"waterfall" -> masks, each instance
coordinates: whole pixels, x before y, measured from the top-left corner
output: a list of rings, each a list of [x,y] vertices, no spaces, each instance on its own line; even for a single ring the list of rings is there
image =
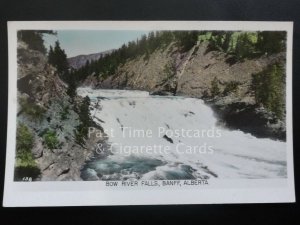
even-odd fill
[[[258,138],[238,130],[229,130],[217,125],[217,121],[211,108],[200,99],[175,96],[151,96],[148,92],[142,91],[116,90],[95,90],[88,88],[78,88],[77,93],[81,96],[89,96],[91,100],[91,114],[95,122],[102,126],[108,136],[108,146],[106,150],[109,154],[105,157],[99,157],[95,153],[95,158],[87,162],[82,171],[82,178],[86,180],[114,180],[137,179],[182,179],[211,178],[283,178],[287,177],[286,164],[286,143],[265,138]]]

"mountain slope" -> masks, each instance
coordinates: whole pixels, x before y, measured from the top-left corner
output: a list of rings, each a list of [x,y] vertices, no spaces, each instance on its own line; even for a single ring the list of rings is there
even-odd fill
[[[47,63],[47,56],[43,53],[39,51],[31,49],[26,43],[18,40],[18,100],[17,129],[17,147],[16,156],[15,175],[14,179],[17,181],[23,180],[25,177],[29,177],[33,180],[51,181],[62,180],[81,180],[80,175],[80,171],[84,163],[94,152],[95,144],[105,140],[101,138],[92,135],[87,138],[83,146],[76,141],[76,133],[81,122],[80,117],[80,110],[83,100],[78,96],[72,101],[67,93],[67,85],[60,78],[55,68]]]
[[[74,69],[78,69],[86,64],[87,61],[93,61],[97,60],[102,57],[103,57],[108,54],[109,54],[114,50],[108,50],[103,52],[91,54],[85,55],[80,55],[68,58],[69,66]]]

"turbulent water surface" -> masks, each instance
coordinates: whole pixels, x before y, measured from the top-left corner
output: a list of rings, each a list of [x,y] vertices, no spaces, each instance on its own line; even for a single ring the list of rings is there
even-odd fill
[[[258,138],[238,130],[232,131],[218,126],[212,110],[200,99],[180,97],[152,96],[147,92],[141,91],[117,90],[95,90],[88,88],[80,88],[76,91],[82,96],[89,96],[91,100],[91,114],[95,122],[103,127],[107,135],[109,136],[107,146],[99,151],[92,160],[87,162],[82,170],[82,179],[87,180],[114,180],[137,179],[178,179],[215,178],[286,178],[286,143],[269,139]]]

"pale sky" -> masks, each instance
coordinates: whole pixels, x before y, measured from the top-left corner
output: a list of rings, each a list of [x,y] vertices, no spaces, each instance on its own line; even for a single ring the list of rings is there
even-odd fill
[[[67,57],[77,56],[83,54],[89,54],[101,52],[112,49],[116,49],[122,46],[123,44],[141,37],[143,34],[147,34],[151,31],[131,30],[117,30],[119,31],[112,30],[102,31],[96,30],[58,30],[56,36],[52,35],[44,35],[44,41],[48,50],[50,45],[54,46],[55,41],[58,39],[60,43],[61,48],[65,50]]]

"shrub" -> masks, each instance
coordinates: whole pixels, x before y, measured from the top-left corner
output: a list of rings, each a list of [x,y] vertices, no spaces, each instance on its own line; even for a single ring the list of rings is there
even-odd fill
[[[206,90],[205,89],[202,93],[202,98],[205,99],[209,98],[210,97],[208,91]]]
[[[259,73],[252,75],[252,83],[251,88],[254,92],[255,98],[257,104],[261,104],[268,110],[274,113],[280,119],[282,119],[285,109],[285,76],[284,67],[279,64],[274,64],[267,67],[266,69]]]
[[[239,60],[242,60],[246,58],[252,58],[256,51],[255,46],[255,40],[253,40],[254,38],[251,34],[246,32],[239,35],[237,39],[235,48],[233,51],[234,56]]]
[[[88,129],[92,124],[93,122],[91,118],[89,108],[90,104],[90,100],[88,96],[86,96],[83,100],[79,108],[79,112],[78,113],[80,121],[80,124],[76,127],[75,134],[75,139],[78,144],[83,145],[85,142],[86,137],[87,139]]]
[[[212,51],[224,51],[223,47],[222,49],[223,43],[223,38],[224,32],[220,31],[213,31],[215,32],[211,32],[210,35],[206,35],[205,37],[202,37],[202,39],[210,41],[208,47],[207,52]]]
[[[17,157],[22,158],[22,156],[27,154],[29,151],[30,153],[33,146],[33,136],[26,125],[22,124],[20,124],[17,129],[17,134],[16,138],[17,142],[16,145],[17,153]]]
[[[46,110],[40,106],[36,104],[28,99],[21,98],[19,102],[21,107],[21,111],[23,112],[32,118],[35,119],[41,120],[42,119],[44,114]]]
[[[34,159],[31,151],[33,146],[34,141],[34,137],[26,125],[22,124],[20,124],[17,129],[16,142],[16,160],[14,178],[16,180],[21,180],[25,177],[30,177],[34,180],[40,173],[40,171]]]
[[[164,82],[168,80],[172,77],[175,76],[176,72],[176,68],[174,64],[175,63],[170,63],[172,64],[166,64],[164,67],[163,72],[165,79],[163,80]]]
[[[44,142],[49,149],[54,149],[58,147],[59,143],[56,132],[54,131],[48,130],[43,136]]]
[[[21,156],[16,158],[16,167],[35,167],[37,166],[35,161],[31,152],[23,152]]]
[[[77,128],[75,132],[75,139],[78,144],[83,145],[85,144],[85,141],[87,137],[88,131],[88,127],[86,126],[82,123],[81,124],[77,126]]]
[[[210,92],[212,97],[214,97],[220,94],[220,89],[218,83],[218,79],[216,77],[212,80],[211,85]]]
[[[67,106],[63,107],[62,111],[60,113],[61,120],[66,120],[68,117],[69,112],[69,108],[70,107]]]
[[[190,50],[196,43],[198,40],[199,35],[199,31],[175,31],[174,33],[176,40],[177,38],[178,47],[180,47],[181,52],[186,52]]]
[[[226,95],[230,93],[236,92],[238,88],[239,82],[235,81],[231,81],[227,83],[224,89],[223,94],[224,95]]]

